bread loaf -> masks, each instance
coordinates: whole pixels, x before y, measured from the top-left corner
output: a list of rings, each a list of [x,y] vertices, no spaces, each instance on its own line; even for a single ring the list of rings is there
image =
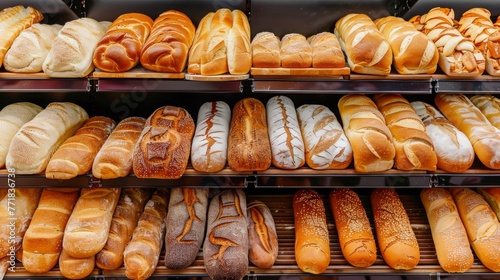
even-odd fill
[[[139,117],[129,117],[119,122],[118,124],[108,137],[95,157],[92,167],[92,173],[94,177],[104,179],[110,179],[127,176],[132,170],[132,163],[133,151],[137,141],[144,127],[146,119]]]
[[[232,11],[233,23],[231,29],[228,31],[226,40],[228,69],[229,73],[235,75],[242,74],[246,74],[249,72],[252,65],[252,57],[250,37],[250,27],[247,16],[241,11],[236,9]]]
[[[89,257],[85,258],[75,258],[70,255],[63,249],[60,256],[59,261],[59,268],[61,275],[68,279],[80,279],[84,278],[88,276],[93,272],[95,265],[95,256],[93,255]]]
[[[229,71],[227,57],[227,43],[226,41],[227,35],[233,24],[233,16],[230,10],[226,8],[221,8],[215,12],[211,22],[210,29],[203,41],[203,45],[200,60],[200,73],[203,75],[215,75],[227,73]]]
[[[483,188],[478,188],[477,190],[479,194],[481,194],[486,201],[490,206],[495,213],[500,222],[500,188],[498,187],[485,187]]]
[[[385,119],[378,109],[375,103],[369,97],[362,95],[351,94],[342,96],[339,100],[338,106],[345,133],[352,147],[353,153],[354,167],[357,172],[373,172],[384,171],[392,168],[394,164],[395,150],[392,140],[392,135],[386,124]]]
[[[269,168],[271,164],[271,160],[272,156],[267,124],[266,109],[262,102],[254,98],[245,98],[238,101],[233,108],[228,141],[228,163],[231,169],[235,171],[256,171],[265,170]]]
[[[59,188],[55,189],[47,188],[43,188],[38,205],[34,213],[30,224],[25,234],[23,241],[23,266],[28,272],[35,273],[45,273],[52,269],[58,262],[62,247],[63,234],[69,217],[80,194],[80,189],[74,188]]]
[[[304,35],[296,33],[290,33],[283,36],[281,40],[280,49],[281,66],[287,68],[307,68],[312,67],[312,57],[313,53],[311,45],[307,41],[306,37]]]
[[[210,278],[215,280],[222,279],[241,279],[246,275],[248,268],[248,249],[249,243],[247,225],[247,208],[246,197],[242,189],[227,189],[214,196],[210,202],[208,210],[206,236],[203,245],[203,253],[204,265],[207,273]]]
[[[251,42],[252,56],[252,61],[253,67],[262,68],[279,68],[281,65],[280,50],[280,46],[281,42],[279,37],[277,37],[273,32],[263,31],[265,32],[260,32],[255,35]]]
[[[425,209],[429,223],[439,264],[446,271],[451,273],[458,272],[465,272],[472,267],[474,259],[463,223],[462,222],[456,206],[450,193],[445,188],[425,188],[420,193],[420,197]]]
[[[6,53],[3,62],[4,67],[8,72],[33,73],[41,72],[43,63],[51,47],[54,40],[62,26],[58,24],[45,24],[35,23],[21,32],[13,42],[11,47]]]
[[[433,106],[427,103],[420,101],[414,101],[410,103],[424,124],[427,133],[432,141],[437,158],[437,168],[438,168],[444,171],[458,173],[463,172],[470,168],[474,161],[475,155],[474,150],[469,140],[465,134],[459,130],[452,124]]]
[[[385,261],[391,268],[401,270],[409,270],[414,268],[420,261],[420,249],[414,232],[411,226],[409,218],[397,192],[390,188],[374,189],[370,196],[379,249]]]
[[[320,32],[322,33],[315,34],[311,36],[307,39],[312,49],[312,67],[317,68],[340,68],[345,67],[345,59],[344,54],[341,49],[340,44],[336,35],[330,32]]]
[[[500,99],[492,95],[484,94],[478,94],[470,97],[470,101],[480,110],[492,125],[499,129],[500,129]]]
[[[16,174],[35,174],[44,171],[52,155],[66,139],[73,135],[76,131],[88,119],[88,115],[84,109],[74,103],[66,102],[52,102],[31,120],[23,125],[18,131],[12,140],[6,160],[6,167],[10,169],[15,169]]]
[[[330,191],[329,198],[329,202],[338,234],[340,247],[345,258],[350,264],[356,267],[366,267],[370,266],[376,261],[377,255],[377,250],[374,237],[366,211],[357,193],[351,189],[345,188],[337,188]]]
[[[82,189],[80,196],[76,203],[65,228],[63,240],[63,248],[68,255],[77,258],[88,258],[97,254],[104,246],[108,238],[112,217],[118,202],[121,190],[120,188],[107,188],[94,187]]]
[[[4,168],[7,155],[11,142],[18,130],[27,122],[34,118],[42,109],[41,107],[33,103],[27,102],[18,102],[7,105],[0,110],[0,127],[2,127],[2,132],[0,135],[0,168]]]
[[[166,221],[167,226],[165,236],[165,266],[170,269],[179,269],[186,268],[194,262],[203,242],[205,235],[205,228],[208,206],[208,189],[204,188],[173,188],[171,192]]]
[[[190,74],[201,74],[201,58],[203,49],[204,41],[208,33],[211,29],[211,23],[214,16],[216,12],[209,12],[202,18],[196,30],[192,45],[189,51],[187,72]]]
[[[165,230],[165,221],[167,213],[169,191],[165,188],[159,188],[153,194],[151,198],[145,205],[144,210],[139,219],[138,224],[133,233],[132,238],[126,247],[124,253],[125,275],[130,279],[144,280],[150,277],[156,268],[161,252]]]
[[[191,143],[195,128],[195,124],[189,112],[182,108],[173,106],[163,106],[154,111],[146,121],[145,126],[134,148],[133,157],[133,170],[135,175],[140,178],[155,178],[176,179],[181,177],[186,169],[190,154]]]
[[[155,20],[150,34],[143,46],[140,58],[141,65],[150,70],[159,72],[178,73],[183,72],[187,63],[188,53],[194,38],[196,29],[189,17],[180,11],[172,10],[167,10],[158,16]]]
[[[434,98],[435,104],[442,113],[451,123],[465,134],[471,143],[478,158],[487,167],[493,169],[500,169],[500,151],[498,148],[500,145],[500,130],[494,127],[474,104],[464,94],[445,94],[439,93]]]
[[[97,116],[89,118],[82,127],[77,130],[75,134],[66,140],[56,151],[49,160],[45,173],[46,177],[50,179],[69,179],[88,173],[93,165],[94,159],[116,124],[114,120],[103,116]]]
[[[306,104],[297,108],[297,113],[302,135],[304,139],[306,162],[309,167],[315,169],[342,169],[348,167],[352,161],[353,153],[351,145],[334,113],[327,106],[312,104]]]
[[[293,207],[295,231],[295,257],[298,267],[304,272],[315,274],[321,274],[328,268],[331,259],[330,254],[330,245],[329,234],[326,219],[326,210],[322,199],[318,193],[312,189],[301,189],[294,194],[293,201]]]
[[[399,74],[431,74],[436,71],[439,58],[438,51],[435,44],[424,34],[417,30],[413,24],[400,17],[392,16],[386,16],[375,20],[374,22],[390,45],[393,55],[393,63],[394,67]]]
[[[229,126],[231,115],[231,110],[228,104],[223,101],[214,101],[212,102],[206,102],[199,108],[194,136],[192,141],[191,154],[191,164],[194,169],[201,172],[217,172],[226,167],[227,159],[227,148],[228,142]]]
[[[247,219],[249,243],[249,261],[259,268],[271,268],[274,264],[278,256],[279,246],[277,233],[274,220],[270,210],[263,202],[256,200],[251,200],[247,206]]]
[[[119,16],[114,20],[98,43],[93,54],[93,62],[96,67],[105,72],[124,72],[133,68],[139,63],[141,51],[144,44],[151,31],[153,24],[153,20],[147,15],[140,13],[126,13]]]
[[[452,195],[465,228],[471,245],[476,255],[485,267],[495,272],[500,272],[500,247],[496,245],[500,243],[500,223],[495,213],[481,195],[468,188],[455,188],[449,188]]]
[[[123,253],[126,246],[131,239],[133,232],[137,225],[140,216],[144,209],[144,207],[151,195],[150,189],[144,188],[123,188],[111,221],[108,237],[106,243],[100,252],[96,254],[95,262],[98,267],[105,270],[114,270],[123,265]]]
[[[6,256],[1,258],[0,259],[0,277],[2,280],[5,276],[5,275],[11,266],[10,260],[10,256]]]
[[[305,154],[306,150],[302,136],[296,109],[292,100],[285,96],[274,96],[268,100],[266,106],[267,126],[271,145],[272,159],[272,163],[275,167],[285,169],[296,169],[302,167],[305,163]]]
[[[393,143],[396,150],[395,163],[396,168],[402,170],[420,170],[435,171],[437,168],[437,157],[435,153],[432,141],[426,131],[423,123],[407,99],[399,94],[376,94],[373,98],[377,106],[384,117],[387,125],[393,136]]]

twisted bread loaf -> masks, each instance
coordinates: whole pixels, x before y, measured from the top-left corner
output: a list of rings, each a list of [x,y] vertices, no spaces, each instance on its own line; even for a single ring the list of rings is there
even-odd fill
[[[251,42],[252,54],[252,63],[254,67],[265,68],[279,68],[281,65],[280,51],[280,47],[281,41],[274,33],[270,32],[261,32],[256,34]]]
[[[500,129],[500,99],[492,95],[483,95],[479,94],[471,96],[470,100],[485,116],[492,125],[499,129]]]
[[[307,40],[311,46],[312,50],[312,67],[317,68],[340,68],[345,66],[345,58],[343,53],[341,49],[339,41],[336,35],[330,32],[322,32],[317,34],[310,36]]]

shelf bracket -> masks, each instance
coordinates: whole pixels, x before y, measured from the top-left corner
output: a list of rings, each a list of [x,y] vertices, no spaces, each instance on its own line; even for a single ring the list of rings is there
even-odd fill
[[[246,177],[244,181],[244,186],[246,189],[249,185],[253,185],[255,188],[257,185],[257,176],[255,175],[250,175]]]
[[[90,177],[88,184],[89,189],[90,188],[95,186],[102,187],[102,181],[101,179],[97,179],[93,177]]]
[[[242,80],[240,83],[240,92],[243,93],[254,93],[254,86],[253,79],[245,79],[247,80]]]

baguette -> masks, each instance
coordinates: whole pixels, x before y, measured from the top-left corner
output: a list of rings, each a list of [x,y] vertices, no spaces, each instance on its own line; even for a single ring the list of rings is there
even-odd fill
[[[271,32],[265,31],[264,32],[260,32],[255,35],[251,42],[252,54],[252,61],[253,67],[262,68],[279,68],[281,65],[280,49],[281,39]]]
[[[195,32],[193,41],[192,46],[189,51],[187,72],[190,74],[201,74],[201,59],[205,37],[206,37],[211,28],[211,23],[213,18],[215,14],[214,12],[209,12],[202,18]]]
[[[492,95],[484,94],[479,94],[471,96],[470,100],[484,115],[492,125],[499,129],[500,129],[500,99]]]
[[[310,36],[307,40],[310,45],[312,49],[312,68],[340,68],[345,67],[345,60],[344,53],[342,52],[340,44],[336,35],[330,32],[322,32]]]
[[[249,242],[249,261],[259,268],[271,268],[274,264],[278,256],[279,246],[277,234],[274,219],[269,208],[261,201],[253,200],[247,204],[247,219]]]
[[[200,62],[200,71],[201,75],[215,75],[227,73],[229,70],[227,60],[227,43],[226,41],[227,35],[233,24],[233,16],[230,10],[226,8],[221,8],[215,12],[211,22],[211,26],[206,36],[203,40],[203,44]]]
[[[307,68],[312,67],[312,47],[307,41],[306,37],[301,34],[295,33],[289,33],[282,37],[280,46],[280,50],[281,66],[285,68]]]
[[[93,255],[89,257],[85,258],[75,258],[70,255],[63,249],[60,256],[59,261],[59,268],[61,275],[69,279],[80,279],[84,278],[88,276],[93,272],[95,265],[95,256]]]
[[[477,190],[479,194],[481,194],[486,201],[490,206],[495,213],[500,222],[500,188],[498,187],[486,187],[484,188],[478,188]]]

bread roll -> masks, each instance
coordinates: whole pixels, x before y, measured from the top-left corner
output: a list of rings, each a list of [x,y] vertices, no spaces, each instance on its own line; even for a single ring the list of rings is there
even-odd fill
[[[461,218],[466,230],[469,240],[476,255],[485,267],[495,272],[500,272],[500,247],[496,244],[500,244],[500,223],[495,213],[481,195],[468,188],[460,188],[449,188],[457,207]]]
[[[480,110],[492,125],[499,129],[500,129],[500,99],[492,95],[484,94],[477,94],[479,95],[474,95],[470,97],[470,101]]]
[[[131,279],[143,280],[149,278],[156,268],[160,255],[162,247],[165,230],[165,220],[167,213],[169,191],[165,188],[159,188],[153,194],[151,198],[146,204],[144,210],[139,219],[138,224],[133,233],[131,241],[127,245],[124,252],[125,276]]]
[[[395,163],[396,168],[402,170],[420,170],[435,171],[437,168],[437,157],[434,151],[434,147],[431,139],[425,130],[425,126],[407,99],[398,94],[376,94],[373,98],[377,106],[384,117],[387,125],[393,136],[393,143],[396,150]]]
[[[63,235],[67,222],[75,204],[80,194],[80,189],[74,188],[60,188],[54,189],[48,188],[44,188],[41,194],[38,205],[34,213],[30,224],[25,234],[23,241],[23,266],[28,272],[35,273],[45,273],[52,269],[58,262],[62,246]]]
[[[139,117],[129,117],[119,122],[118,124],[108,137],[95,157],[92,167],[92,173],[94,177],[104,179],[110,179],[127,176],[132,170],[132,163],[133,151],[137,141],[144,127],[146,119]]]
[[[210,29],[203,40],[203,44],[200,62],[200,73],[203,75],[215,75],[227,73],[229,71],[228,67],[227,52],[227,43],[226,39],[229,31],[233,24],[233,16],[230,10],[226,8],[222,8],[216,11],[212,19]]]
[[[42,109],[41,107],[33,103],[27,102],[18,102],[7,105],[0,110],[0,127],[2,127],[2,132],[0,135],[0,168],[4,168],[7,155],[11,142],[18,130],[27,122],[34,118]]]
[[[291,99],[285,96],[274,96],[267,101],[266,108],[267,124],[270,142],[271,143],[272,163],[275,167],[285,169],[296,169],[302,167],[305,163],[305,149],[298,118],[294,103]]]
[[[173,188],[171,192],[166,221],[167,226],[165,236],[165,266],[169,269],[180,269],[185,268],[192,264],[199,252],[205,236],[205,228],[208,206],[208,189],[204,188]]]
[[[304,139],[306,162],[309,167],[315,169],[342,169],[348,167],[352,161],[353,153],[352,148],[341,126],[333,112],[327,106],[312,104],[306,104],[297,108],[297,113],[302,135]]]
[[[228,104],[223,101],[215,101],[203,103],[198,112],[196,127],[192,142],[191,153],[191,164],[194,169],[201,172],[217,172],[226,167],[227,159],[227,148],[228,142],[229,126],[231,115],[231,110]]]
[[[362,95],[351,94],[345,95],[339,99],[338,106],[345,133],[352,147],[353,151],[354,169],[359,172],[373,172],[384,171],[392,168],[394,164],[395,150],[392,140],[392,135],[386,124],[384,117],[378,109],[375,103],[369,97]]]
[[[483,188],[478,188],[477,190],[479,194],[481,194],[486,201],[490,206],[495,213],[500,222],[500,188],[498,187],[485,187]]]
[[[75,258],[70,255],[63,249],[60,256],[59,261],[59,268],[61,275],[69,279],[80,279],[84,278],[88,276],[93,272],[95,265],[95,256],[93,255],[89,257],[85,258]]]
[[[437,168],[438,168],[444,171],[458,173],[463,172],[470,168],[474,161],[475,155],[474,150],[469,140],[465,134],[459,130],[452,124],[433,106],[427,103],[420,101],[414,101],[410,103],[424,124],[427,133],[432,141],[437,158]]]
[[[84,109],[74,103],[66,102],[52,102],[31,120],[23,125],[18,131],[12,140],[6,160],[6,167],[9,169],[15,169],[16,174],[35,174],[44,171],[52,155],[66,139],[73,135],[76,131],[88,119],[88,115]]]
[[[383,189],[377,189],[373,190],[370,197],[374,219],[379,249],[385,261],[391,268],[399,270],[411,270],[420,262],[420,251],[418,242],[411,226],[409,218],[403,205],[395,189],[385,188]]]
[[[275,35],[273,32],[264,31],[256,34],[251,42],[252,54],[252,61],[253,67],[262,68],[278,68],[281,66],[280,49],[280,38]]]
[[[500,169],[500,149],[497,148],[500,146],[500,130],[494,127],[474,104],[464,94],[437,94],[434,99],[435,103],[438,108],[449,121],[466,135],[471,143],[478,158],[487,167],[493,169]]]
[[[262,102],[254,98],[244,98],[237,102],[233,108],[228,141],[228,163],[231,169],[235,171],[259,171],[269,169],[272,157],[266,117],[266,109]]]
[[[281,66],[285,68],[307,68],[312,67],[312,60],[313,51],[311,46],[304,35],[296,33],[290,33],[283,36],[281,40],[280,50]]]
[[[345,67],[345,59],[344,54],[341,49],[340,44],[336,35],[330,32],[323,32],[310,36],[307,40],[311,46],[312,50],[312,67],[317,68],[340,68]]]
[[[445,188],[427,188],[420,191],[420,197],[426,211],[439,264],[446,271],[452,273],[458,273],[465,272],[472,267],[474,260],[465,228],[460,218],[457,208],[450,193]]]
[[[278,238],[274,220],[270,210],[262,201],[252,200],[247,204],[247,219],[249,243],[249,261],[259,268],[271,268],[274,264],[278,256],[279,248]]]
[[[186,169],[190,154],[191,143],[195,128],[194,122],[190,114],[183,108],[172,106],[163,106],[154,111],[147,120],[144,128],[134,148],[133,157],[133,170],[135,175],[140,178],[155,178],[176,179],[181,177]]]
[[[435,44],[424,34],[417,30],[413,24],[400,17],[392,16],[386,16],[375,20],[374,22],[390,45],[393,55],[393,63],[394,67],[399,74],[432,74],[436,71],[439,58],[439,54]]]
[[[331,259],[330,254],[330,245],[329,234],[326,219],[326,210],[322,199],[318,193],[312,189],[301,189],[294,194],[293,201],[293,207],[295,231],[295,258],[298,266],[303,272],[315,274],[321,274],[328,268]]]
[[[17,38],[13,41],[12,45],[5,55],[3,62],[4,67],[8,72],[33,73],[41,72],[43,63],[50,49],[55,38],[62,27],[60,24],[45,24],[35,23],[21,32]]]
[[[201,74],[201,59],[204,43],[205,38],[211,29],[211,23],[214,16],[216,12],[209,12],[202,18],[196,30],[192,45],[189,51],[187,72],[190,74]]]
[[[63,244],[63,248],[69,256],[77,258],[88,258],[97,254],[104,246],[108,238],[112,217],[118,202],[121,190],[120,188],[106,188],[94,187],[82,189],[80,196],[70,216],[64,231]]]
[[[357,193],[351,189],[345,188],[337,188],[330,191],[329,198],[329,202],[337,230],[339,238],[340,247],[345,258],[350,264],[356,267],[366,267],[370,266],[376,261],[377,255],[377,250],[374,237],[366,211]]]
[[[94,159],[116,124],[114,120],[103,116],[97,116],[89,118],[82,127],[77,130],[75,134],[66,140],[56,151],[49,160],[45,173],[46,177],[50,179],[69,179],[88,173],[93,165]]]
[[[249,72],[252,65],[252,58],[250,36],[250,27],[247,16],[241,11],[236,9],[232,11],[233,23],[231,29],[228,31],[226,40],[227,56],[228,69],[229,73],[235,75],[242,74],[246,74]]]
[[[248,249],[249,243],[247,225],[247,206],[245,194],[242,189],[227,189],[214,196],[210,202],[208,210],[206,236],[203,245],[203,256],[205,269],[210,279],[241,279],[246,275],[248,268]]]
[[[340,18],[335,24],[335,34],[339,40],[340,46],[346,55],[348,64],[353,72],[365,74],[384,75],[390,74],[392,61],[392,52],[389,44],[370,17],[365,14],[350,13]]]

